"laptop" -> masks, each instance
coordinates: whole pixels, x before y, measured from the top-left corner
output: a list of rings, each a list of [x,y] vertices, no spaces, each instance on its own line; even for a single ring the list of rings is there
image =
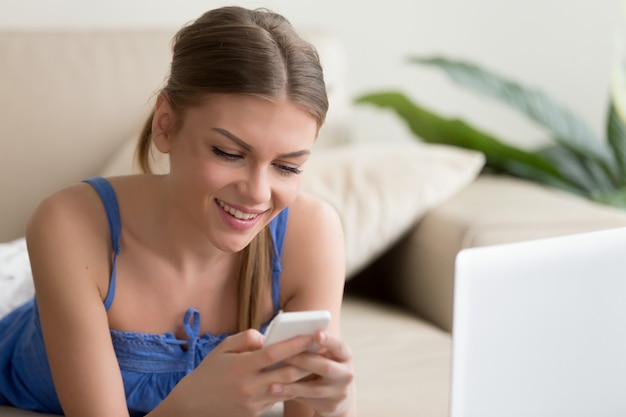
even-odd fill
[[[626,416],[626,228],[614,229],[545,239],[462,250],[456,258],[450,417],[613,417]]]

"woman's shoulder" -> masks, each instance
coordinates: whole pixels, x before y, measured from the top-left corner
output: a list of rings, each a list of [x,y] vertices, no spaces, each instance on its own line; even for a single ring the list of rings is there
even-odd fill
[[[300,192],[294,201],[290,206],[289,211],[289,225],[301,228],[307,228],[328,227],[335,228],[341,226],[338,213],[334,207],[326,201],[321,199],[316,196],[304,192]]]
[[[344,242],[342,223],[338,213],[334,207],[327,202],[309,194],[301,193],[290,206],[287,229],[285,239],[284,262],[289,263],[293,260],[297,264],[307,259],[339,256],[343,254]]]
[[[94,219],[93,213],[97,208],[98,199],[97,195],[89,184],[83,182],[67,186],[47,196],[40,201],[30,219],[28,229],[39,226],[42,222],[51,227],[61,224],[76,224],[82,221],[90,222]]]
[[[290,207],[288,223],[282,255],[283,270],[282,275],[281,305],[289,310],[328,309],[336,312],[336,295],[341,293],[345,275],[345,246],[342,225],[339,215],[332,205],[312,195],[300,194]]]
[[[59,238],[68,233],[86,233],[95,232],[95,236],[102,236],[104,231],[108,231],[108,225],[106,211],[102,198],[91,184],[83,181],[62,188],[42,199],[35,209],[29,220],[27,227],[27,235],[36,236],[44,232],[56,233]],[[141,188],[139,184],[134,184],[139,180],[129,177],[116,177],[104,180],[112,185],[116,196],[118,184],[122,188]]]

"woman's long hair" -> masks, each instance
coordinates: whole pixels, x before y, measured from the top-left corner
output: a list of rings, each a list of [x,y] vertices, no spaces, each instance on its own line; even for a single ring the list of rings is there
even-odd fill
[[[209,11],[180,30],[173,39],[173,55],[166,84],[161,92],[178,115],[177,121],[183,120],[182,115],[187,108],[200,104],[207,94],[218,93],[248,94],[271,98],[285,97],[315,118],[319,128],[324,122],[328,106],[328,102],[322,70],[317,52],[313,46],[298,36],[294,29],[284,17],[264,9],[251,10],[239,7],[225,7]],[[237,269],[239,278],[238,301],[238,329],[258,328],[262,321],[262,296],[271,292],[271,262],[274,251],[269,228],[265,227],[240,254]],[[152,126],[153,112],[147,120],[140,135],[136,150],[137,162],[143,172],[150,173],[150,152],[152,144]],[[173,129],[181,128],[175,125]]]

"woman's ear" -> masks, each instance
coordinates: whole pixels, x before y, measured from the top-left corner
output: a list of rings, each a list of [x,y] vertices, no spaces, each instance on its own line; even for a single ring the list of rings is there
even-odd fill
[[[152,126],[153,142],[157,149],[162,153],[169,153],[171,144],[170,141],[170,134],[173,126],[174,114],[167,98],[162,92],[157,98],[155,108],[154,115],[152,121]]]

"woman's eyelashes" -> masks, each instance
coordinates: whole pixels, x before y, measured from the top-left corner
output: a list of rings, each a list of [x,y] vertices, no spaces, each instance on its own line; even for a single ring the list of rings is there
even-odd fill
[[[300,168],[281,164],[272,164],[284,175],[297,175],[301,173],[302,171]]]
[[[212,152],[218,157],[227,161],[236,161],[242,159],[243,157],[242,155],[226,152],[222,150],[217,147],[213,146],[212,148]]]
[[[226,161],[239,161],[245,157],[243,155],[227,152],[215,146],[212,146],[212,151],[217,157]],[[299,175],[302,171],[299,167],[287,165],[279,163],[273,163],[272,166],[276,168],[282,175]]]

